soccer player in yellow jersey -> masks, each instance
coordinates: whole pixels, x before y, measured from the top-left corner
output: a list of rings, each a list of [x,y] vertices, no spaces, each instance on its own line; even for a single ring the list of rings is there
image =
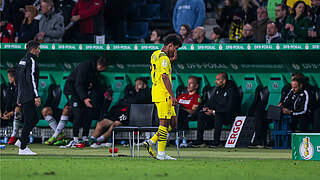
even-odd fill
[[[158,111],[158,115],[160,122],[159,128],[155,135],[144,143],[150,155],[155,158],[159,160],[177,160],[165,154],[165,150],[167,139],[167,133],[170,124],[172,128],[175,126],[176,116],[174,106],[177,102],[172,89],[171,76],[172,70],[171,66],[171,62],[177,58],[177,49],[182,46],[182,42],[179,36],[175,34],[170,34],[164,38],[164,45],[162,49],[154,52],[151,57],[151,63],[150,70],[151,68],[152,86],[152,100],[155,104]],[[153,152],[152,146],[158,141],[158,153],[157,156],[154,150]]]

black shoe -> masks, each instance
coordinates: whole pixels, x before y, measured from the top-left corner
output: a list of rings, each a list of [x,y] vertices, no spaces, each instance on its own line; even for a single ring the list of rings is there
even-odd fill
[[[223,144],[214,143],[210,145],[209,144],[209,148],[219,148],[223,147]]]
[[[207,146],[204,142],[198,141],[190,146],[193,148],[203,148]]]
[[[248,148],[255,149],[262,149],[265,147],[263,145],[259,144],[252,144],[248,146]]]

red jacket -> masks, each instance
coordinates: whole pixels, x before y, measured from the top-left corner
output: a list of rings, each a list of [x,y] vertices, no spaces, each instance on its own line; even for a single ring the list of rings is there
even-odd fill
[[[0,38],[0,43],[14,43],[14,28],[12,24],[10,23],[8,23],[4,26],[6,27],[1,27]]]
[[[97,27],[97,24],[102,24],[103,18],[96,17],[102,14],[103,8],[103,1],[101,0],[79,0],[76,4],[72,11],[72,16],[80,15],[80,19],[79,23],[80,27],[80,32],[86,34],[92,34],[98,32],[97,28],[101,28],[102,27]],[[101,21],[102,22],[97,22],[97,21]]]

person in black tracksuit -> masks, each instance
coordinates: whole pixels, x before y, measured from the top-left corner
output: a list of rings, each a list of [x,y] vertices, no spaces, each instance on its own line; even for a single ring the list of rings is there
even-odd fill
[[[15,77],[16,72],[15,68],[11,68],[7,70],[8,74],[9,83],[7,84],[9,85],[4,88],[4,111],[3,116],[1,116],[1,127],[6,127],[11,120],[11,123],[14,116],[15,109],[17,106],[17,88],[14,77]]]
[[[29,41],[27,45],[27,53],[25,57],[21,59],[17,67],[16,81],[18,88],[18,94],[17,101],[18,105],[22,106],[22,110],[24,115],[24,125],[21,136],[20,140],[17,144],[18,146],[21,140],[21,143],[19,151],[19,155],[36,155],[36,153],[33,153],[27,146],[28,139],[30,132],[35,126],[39,120],[36,108],[40,106],[41,102],[40,98],[38,94],[39,70],[38,66],[36,61],[40,53],[40,44],[36,41]]]
[[[66,82],[64,91],[67,95],[72,97],[68,100],[72,108],[73,120],[73,130],[74,140],[69,144],[72,145],[78,142],[79,130],[82,123],[84,128],[83,135],[88,137],[90,125],[90,117],[88,116],[89,112],[89,108],[93,108],[92,103],[91,105],[91,100],[88,96],[88,92],[90,87],[95,87],[96,81],[100,72],[105,71],[107,66],[107,62],[105,58],[100,57],[96,57],[91,60],[84,62],[80,63],[71,73],[68,78]]]
[[[234,82],[228,80],[228,77],[226,73],[220,73],[216,76],[216,80],[215,82],[217,87],[213,95],[204,106],[201,113],[199,113],[198,118],[197,139],[197,143],[192,147],[198,147],[202,145],[203,135],[205,129],[215,128],[214,135],[214,139],[213,143],[209,147],[213,148],[220,145],[220,140],[222,128],[222,124],[231,124],[239,111],[240,105],[240,96],[237,90],[237,88]]]
[[[311,118],[310,104],[311,104],[309,92],[303,88],[303,80],[301,79],[293,79],[291,83],[292,88],[287,95],[281,105],[282,110],[283,114],[287,114],[292,116],[292,125],[293,131],[299,130],[300,131],[304,132],[308,131],[308,127],[309,121]],[[300,127],[298,128],[297,124],[298,125],[299,123]]]

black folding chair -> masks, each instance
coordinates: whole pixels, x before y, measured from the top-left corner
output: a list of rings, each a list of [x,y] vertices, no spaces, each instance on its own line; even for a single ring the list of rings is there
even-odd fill
[[[153,132],[157,131],[158,127],[153,127],[152,125],[154,114],[154,104],[133,104],[130,106],[129,121],[129,125],[127,126],[122,126],[113,128],[112,135],[112,156],[114,156],[114,140],[115,132],[128,132],[129,134],[129,143],[131,156],[134,157],[134,145],[135,133],[133,132],[137,131],[138,132],[137,137],[137,143],[138,157],[139,155],[139,148],[140,130]],[[132,143],[131,140],[131,133],[132,135]]]
[[[129,120],[129,124],[130,125],[126,126],[115,127],[112,132],[112,155],[114,158],[114,136],[115,132],[129,132],[129,143],[131,156],[134,157],[134,151],[135,147],[134,143],[135,137],[135,132],[137,132],[137,155],[139,158],[140,154],[139,144],[140,142],[140,131],[149,132],[154,132],[158,131],[158,124],[156,121],[157,117],[157,115],[155,119],[154,117],[156,114],[156,109],[154,104],[132,104],[130,107]],[[178,156],[180,157],[179,149],[179,145],[178,143],[177,148]],[[178,109],[180,108],[176,108],[176,112]],[[132,135],[132,140],[131,137],[131,133]]]

